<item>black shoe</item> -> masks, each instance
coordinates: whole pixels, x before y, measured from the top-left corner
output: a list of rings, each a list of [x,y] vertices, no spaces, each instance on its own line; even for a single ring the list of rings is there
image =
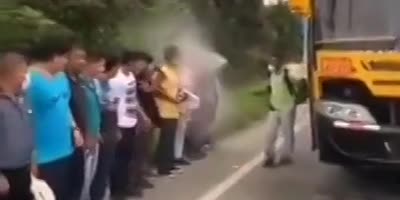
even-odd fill
[[[175,166],[168,168],[170,171],[174,171],[179,170],[182,168]]]
[[[162,169],[163,170],[158,170],[158,175],[163,176],[168,176],[172,174],[171,170],[169,169],[166,170]]]
[[[153,189],[154,187],[154,186],[151,182],[146,179],[143,179],[140,184],[140,188],[141,187],[145,189]]]
[[[271,168],[275,166],[274,159],[272,158],[268,158],[264,161],[263,166],[265,168]]]
[[[176,165],[187,166],[191,164],[189,161],[183,158],[179,158],[181,159],[176,159],[174,162]]]

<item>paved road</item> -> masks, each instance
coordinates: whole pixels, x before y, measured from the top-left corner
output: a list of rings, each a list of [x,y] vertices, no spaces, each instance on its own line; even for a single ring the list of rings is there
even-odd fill
[[[275,169],[265,169],[260,166],[262,160],[261,153],[263,148],[265,123],[261,123],[243,133],[234,136],[221,142],[218,147],[206,160],[200,161],[185,169],[185,173],[174,179],[167,178],[154,180],[157,188],[146,192],[144,200],[162,200],[166,199],[181,200],[391,200],[400,199],[400,184],[396,185],[396,176],[369,171],[356,174],[336,166],[330,166],[319,163],[316,154],[310,151],[309,129],[306,123],[308,119],[306,114],[306,108],[302,107],[299,111],[297,131],[296,161],[294,165]]]

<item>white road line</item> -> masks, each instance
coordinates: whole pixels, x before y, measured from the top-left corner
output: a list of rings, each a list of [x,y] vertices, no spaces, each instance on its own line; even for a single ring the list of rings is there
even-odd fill
[[[256,167],[262,163],[264,159],[264,153],[260,153],[252,159],[243,165],[236,171],[233,174],[228,177],[223,181],[212,188],[202,196],[196,200],[216,200],[220,197],[227,191],[236,184]],[[295,130],[296,135],[299,132],[305,127],[306,123],[302,122],[303,123],[296,123]]]
[[[214,187],[206,193],[206,194],[196,200],[216,200],[230,188],[233,186],[249,173],[257,166],[262,162],[264,158],[264,155],[265,154],[261,153],[254,158],[241,167],[234,173],[229,177],[219,184]]]

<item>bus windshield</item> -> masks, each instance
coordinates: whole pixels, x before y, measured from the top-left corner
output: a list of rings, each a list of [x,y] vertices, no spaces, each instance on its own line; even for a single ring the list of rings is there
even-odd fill
[[[400,25],[399,21],[400,17],[400,0],[315,0],[316,2],[315,8],[316,12],[315,26],[316,30],[315,32],[316,40],[322,42],[342,41],[361,40],[375,40],[395,38],[392,41],[393,48],[396,48],[397,39],[400,34]]]

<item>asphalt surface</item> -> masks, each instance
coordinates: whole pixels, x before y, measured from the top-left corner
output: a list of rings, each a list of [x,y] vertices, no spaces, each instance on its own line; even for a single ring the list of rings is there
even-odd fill
[[[310,141],[307,108],[303,106],[298,109],[297,123],[295,164],[288,166],[270,169],[264,169],[261,164],[260,154],[263,150],[265,123],[260,123],[219,143],[216,149],[205,160],[194,162],[192,166],[185,168],[185,172],[173,179],[167,178],[157,178],[153,180],[156,185],[155,189],[146,191],[144,200],[162,200],[166,199],[177,200],[396,200],[400,199],[400,183],[398,173],[392,172],[384,172],[377,170],[358,170],[357,172],[337,166],[326,165],[319,162],[316,153],[310,150]]]

